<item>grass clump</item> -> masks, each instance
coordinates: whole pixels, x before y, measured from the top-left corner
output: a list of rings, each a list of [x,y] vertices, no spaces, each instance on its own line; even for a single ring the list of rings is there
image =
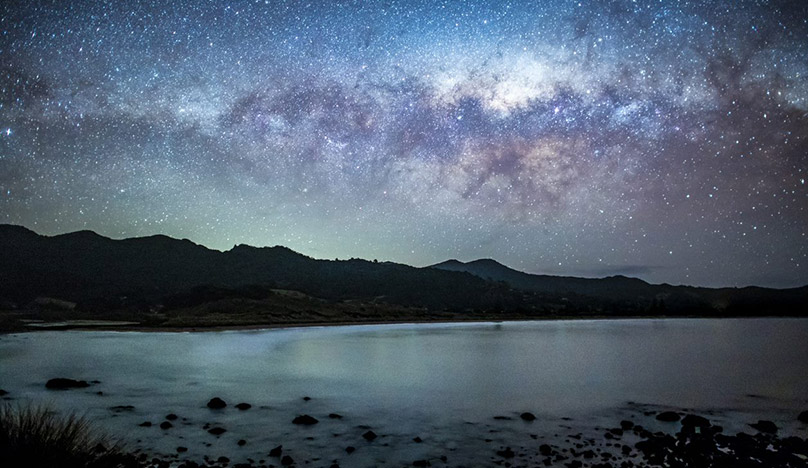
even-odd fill
[[[61,415],[44,406],[2,404],[0,408],[0,466],[11,468],[19,467],[84,468],[105,468],[110,467],[127,468],[140,466],[135,457],[124,452],[120,443],[95,430],[86,418],[73,414]]]

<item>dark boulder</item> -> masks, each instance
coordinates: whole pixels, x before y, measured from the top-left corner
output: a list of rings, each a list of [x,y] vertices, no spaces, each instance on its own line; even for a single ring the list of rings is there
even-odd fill
[[[666,411],[656,415],[656,419],[660,421],[667,422],[675,422],[680,420],[680,416],[678,413],[670,411]]]
[[[163,421],[160,425],[160,428],[164,430],[166,430],[172,428],[173,426],[171,423],[167,421]]]
[[[85,388],[91,385],[86,381],[80,380],[76,380],[65,378],[55,378],[47,381],[46,386],[47,389],[58,390],[62,390],[74,388]]]
[[[530,422],[536,420],[536,416],[533,414],[529,412],[524,412],[519,416],[522,420]]]
[[[808,424],[808,411],[804,411],[799,414],[798,419],[800,422]]]
[[[760,420],[756,423],[750,424],[748,425],[762,433],[776,434],[778,432],[778,428],[773,422],[765,420]]]
[[[138,425],[141,427],[151,427],[152,425],[153,424],[149,421],[146,421]]]
[[[302,425],[313,425],[318,423],[319,421],[315,418],[309,415],[305,414],[296,417],[292,420],[293,424]]]
[[[4,396],[8,394],[8,392],[2,389],[0,389],[0,397]]]
[[[221,427],[214,427],[210,429],[207,432],[215,436],[218,436],[226,432],[226,429],[225,429]]]
[[[247,444],[246,440],[242,439],[240,439],[237,443],[238,446],[243,446]]]
[[[331,413],[327,416],[331,419],[342,419],[343,416],[339,414],[335,413]]]
[[[246,403],[240,403],[234,406],[236,407],[236,408],[243,411],[246,410],[250,409],[252,407],[250,404]]]
[[[281,464],[284,466],[289,466],[294,464],[294,462],[293,458],[288,455],[284,455],[281,460]]]
[[[420,437],[416,436],[417,437],[413,438],[413,442],[418,443],[422,443],[423,441]]]
[[[169,414],[164,418],[169,421],[173,421],[178,419],[178,417],[176,414],[172,413]]]
[[[717,431],[714,431],[709,420],[703,417],[691,414],[687,414],[682,420],[682,427],[681,434],[687,435],[698,434],[704,434]]]
[[[696,427],[706,428],[712,426],[709,420],[703,417],[697,415],[689,414],[682,419],[681,423],[683,426]]]
[[[183,446],[178,446],[176,449],[177,453],[183,453],[188,451],[188,448]]]
[[[274,457],[276,458],[281,457],[282,453],[282,445],[280,445],[276,447],[272,449],[271,449],[268,455],[270,457]]]
[[[227,405],[225,401],[217,397],[214,397],[207,403],[207,407],[211,409],[222,409],[226,407]]]
[[[369,442],[374,440],[377,438],[377,434],[376,434],[371,430],[369,430],[363,434],[362,437]]]
[[[352,446],[347,446],[345,450],[347,454],[349,454],[353,453],[356,449],[356,448]]]

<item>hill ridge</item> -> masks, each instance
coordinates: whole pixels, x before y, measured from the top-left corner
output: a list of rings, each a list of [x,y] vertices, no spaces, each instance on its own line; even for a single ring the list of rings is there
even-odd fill
[[[603,278],[581,278],[531,274],[515,270],[489,257],[466,262],[453,259],[422,268],[397,263],[356,259],[339,261],[312,258],[284,246],[260,247],[238,244],[228,251],[215,250],[188,240],[159,235],[113,240],[88,230],[45,237],[25,227],[0,224],[0,254],[5,259],[0,265],[0,302],[26,303],[37,297],[47,296],[72,301],[89,308],[153,307],[178,294],[186,294],[201,286],[238,291],[250,285],[296,291],[329,301],[372,300],[382,297],[391,304],[435,310],[483,310],[526,315],[699,315],[734,314],[739,315],[800,314],[808,293],[808,287],[779,290],[763,288],[705,288],[650,284],[640,279],[619,275]]]

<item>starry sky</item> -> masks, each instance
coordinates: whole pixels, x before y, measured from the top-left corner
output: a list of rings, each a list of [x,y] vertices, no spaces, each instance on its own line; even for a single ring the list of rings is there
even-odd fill
[[[808,1],[415,1],[4,1],[0,7],[0,220],[50,235],[88,228],[114,238],[162,233],[226,251],[235,244],[284,245],[315,258],[375,258],[422,266],[453,258],[465,261],[488,257],[527,272],[597,277],[622,274],[654,282],[714,286],[798,286],[808,281]]]

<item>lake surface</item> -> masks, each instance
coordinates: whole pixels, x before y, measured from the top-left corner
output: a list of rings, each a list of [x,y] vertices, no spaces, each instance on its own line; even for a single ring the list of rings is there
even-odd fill
[[[168,333],[53,331],[0,336],[0,385],[14,400],[47,403],[61,410],[78,410],[111,432],[127,437],[136,447],[171,454],[178,445],[189,447],[189,455],[228,455],[231,459],[262,458],[278,443],[300,456],[345,459],[345,445],[361,445],[359,436],[370,427],[382,438],[352,455],[357,465],[392,464],[411,461],[412,457],[453,450],[468,456],[483,437],[508,443],[526,430],[518,415],[528,410],[540,418],[528,428],[546,438],[562,429],[584,431],[595,424],[613,425],[623,417],[640,418],[660,409],[694,409],[733,430],[762,418],[774,420],[785,430],[805,437],[806,428],[795,421],[797,413],[808,408],[808,319],[756,319],[594,320],[457,324],[380,325],[194,333]],[[88,389],[49,392],[43,384],[53,376],[101,381]],[[146,420],[158,425],[169,412],[181,416],[168,431],[137,426]],[[310,429],[292,425],[292,418],[306,412],[321,421]],[[216,395],[231,405],[224,411],[210,411],[204,404]],[[202,428],[207,423],[224,426],[229,431],[217,439]],[[246,412],[232,407],[241,401],[254,405]],[[132,404],[132,411],[112,411],[110,407]],[[342,414],[344,419],[328,419],[331,412]],[[235,445],[240,438],[249,442],[243,448]],[[415,435],[426,443],[412,445]]]

